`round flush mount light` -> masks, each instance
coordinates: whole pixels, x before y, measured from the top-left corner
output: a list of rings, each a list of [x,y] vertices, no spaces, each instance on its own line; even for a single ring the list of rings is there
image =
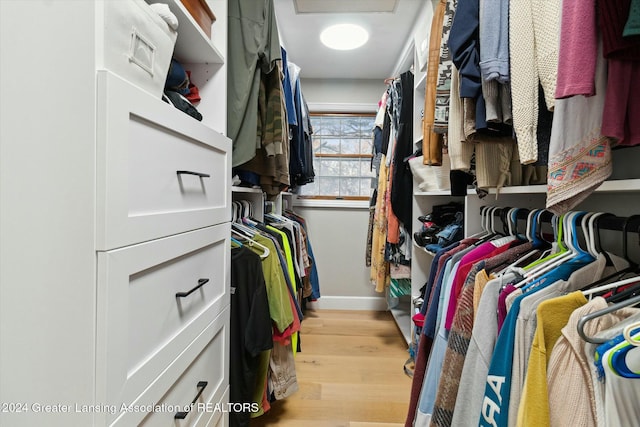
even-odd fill
[[[367,42],[369,35],[365,29],[357,25],[351,24],[337,24],[329,27],[322,31],[320,38],[323,44],[330,48],[338,50],[351,50],[362,46]]]

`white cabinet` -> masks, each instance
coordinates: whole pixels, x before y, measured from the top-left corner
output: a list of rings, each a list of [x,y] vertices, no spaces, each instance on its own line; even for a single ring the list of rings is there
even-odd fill
[[[228,401],[229,295],[231,192],[231,142],[226,136],[226,1],[208,1],[217,18],[209,40],[186,12],[179,0],[168,2],[180,22],[174,56],[181,61],[200,90],[202,122],[163,102],[152,90],[143,67],[128,63],[113,65],[122,58],[105,49],[116,35],[111,29],[128,25],[126,10],[143,10],[149,25],[161,25],[145,2],[133,0],[115,2],[58,0],[44,2],[0,1],[0,207],[0,402],[13,404],[0,414],[0,426],[42,426],[226,425],[228,417],[205,406]],[[136,26],[143,60],[151,47],[167,54],[162,40]],[[175,419],[177,408],[184,408],[195,399],[196,406],[181,419]]]
[[[156,99],[107,71],[100,71],[98,75],[98,145],[98,249],[106,250],[181,232],[228,220],[230,178],[231,174],[227,138],[183,113],[178,114],[175,108]]]

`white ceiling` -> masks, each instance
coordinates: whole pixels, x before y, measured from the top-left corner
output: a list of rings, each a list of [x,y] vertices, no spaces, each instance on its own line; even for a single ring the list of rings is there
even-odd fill
[[[310,78],[381,79],[391,76],[407,44],[420,11],[428,0],[274,0],[281,42],[287,51],[288,59],[301,67],[301,78]],[[327,48],[320,42],[319,35],[324,28],[338,23],[354,23],[363,26],[369,33],[369,40],[362,48],[349,51],[338,51]]]

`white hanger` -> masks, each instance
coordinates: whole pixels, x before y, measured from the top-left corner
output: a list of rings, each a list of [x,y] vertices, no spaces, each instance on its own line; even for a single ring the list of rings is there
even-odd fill
[[[565,235],[565,243],[569,249],[567,252],[553,258],[552,258],[546,262],[536,266],[525,274],[525,278],[513,286],[517,287],[521,287],[533,281],[546,273],[551,271],[563,263],[577,256],[579,254],[573,244],[573,226],[572,219],[581,212],[570,212],[563,217],[563,228]]]
[[[584,296],[588,296],[599,293],[599,292],[615,288],[629,284],[632,284],[640,282],[640,276],[635,276],[629,278],[609,283],[593,288],[582,291]]]
[[[468,237],[472,238],[481,238],[489,235],[488,228],[485,223],[486,215],[487,211],[491,208],[487,206],[482,206],[480,212],[480,219],[481,219],[480,223],[481,229],[479,232]]]
[[[262,249],[263,253],[259,255],[262,260],[266,258],[270,255],[270,249],[265,246],[254,240],[250,237],[248,237],[244,234],[236,229],[232,229],[232,234],[235,234],[243,239],[245,244],[252,247],[255,246]]]
[[[623,335],[626,341],[631,345],[638,347],[640,347],[640,341],[634,339],[631,335],[632,330],[637,328],[640,327],[640,322],[635,322],[637,323],[633,323],[626,326],[623,331]],[[637,333],[636,336],[640,336]]]

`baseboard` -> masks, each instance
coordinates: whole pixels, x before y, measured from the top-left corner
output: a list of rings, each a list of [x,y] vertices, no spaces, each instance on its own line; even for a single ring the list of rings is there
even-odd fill
[[[340,296],[323,296],[316,301],[308,303],[307,306],[312,309],[323,309],[346,310],[364,310],[385,311],[389,308],[384,297],[362,297]]]

